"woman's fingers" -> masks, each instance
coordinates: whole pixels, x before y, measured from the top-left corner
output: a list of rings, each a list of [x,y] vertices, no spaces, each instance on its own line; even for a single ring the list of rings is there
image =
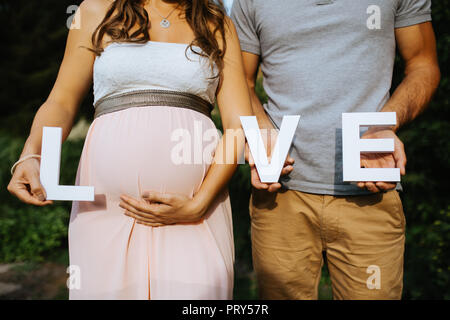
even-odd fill
[[[128,202],[123,200],[119,203],[120,207],[134,213],[139,216],[146,217],[150,217],[157,216],[160,211],[158,206],[146,203],[141,203],[143,202],[136,201],[133,199]]]
[[[144,217],[133,212],[128,210],[126,210],[124,214],[127,216],[128,216],[135,219],[139,222],[152,223],[161,223],[166,222],[159,219],[158,219],[155,217],[147,216],[149,217]]]
[[[178,198],[177,195],[150,191],[144,191],[141,196],[147,201],[155,203],[162,203],[168,205],[172,205],[176,200]]]
[[[14,189],[12,193],[20,200],[25,203],[34,205],[39,206],[44,206],[48,204],[52,204],[53,203],[51,200],[41,201],[36,198],[32,195],[30,193],[26,188],[18,188]]]
[[[124,202],[120,202],[118,206],[136,215],[141,217],[146,218],[152,217],[152,215],[151,213],[147,211],[143,211],[129,204]]]
[[[28,160],[27,162],[23,162],[16,169],[7,188],[9,192],[15,196],[21,201],[25,203],[40,206],[48,205],[54,202],[51,200],[46,200],[46,193],[44,187],[41,185],[39,175],[39,166],[32,162]]]
[[[135,223],[139,224],[152,227],[158,227],[167,226],[166,224],[158,223],[150,223],[140,222],[138,221]]]
[[[147,216],[145,217],[136,213],[135,211],[132,212],[128,210],[126,210],[124,214],[130,217],[135,219],[137,223],[142,224],[152,224],[150,225],[155,226],[170,225],[175,223],[175,221],[174,220],[162,217],[154,216]]]
[[[40,182],[40,180],[39,175],[35,174],[36,173],[32,173],[30,174],[29,174],[27,178],[28,178],[30,186],[30,190],[33,196],[40,201],[45,201],[46,197],[45,189],[43,187]]]
[[[130,206],[142,212],[147,213],[152,213],[152,211],[156,209],[155,205],[150,204],[146,202],[135,199],[135,198],[124,195],[121,195],[120,197],[122,201],[121,203],[126,204],[124,205]]]
[[[124,196],[120,197],[129,201],[122,200],[119,204],[120,207],[126,210],[124,214],[131,217],[136,219],[136,220],[150,223],[154,223],[173,224],[172,219],[168,219],[164,214],[163,207],[166,205],[159,205],[144,203],[135,199]]]
[[[27,180],[20,178],[13,178],[8,185],[7,189],[11,194],[15,196],[21,201],[25,203],[34,205],[38,206],[42,206],[54,203],[52,200],[40,200],[36,197],[30,192],[28,187],[29,183]]]

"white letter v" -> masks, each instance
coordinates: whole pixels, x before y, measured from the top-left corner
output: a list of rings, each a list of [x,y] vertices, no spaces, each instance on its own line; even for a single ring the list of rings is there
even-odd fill
[[[267,156],[267,152],[263,142],[260,129],[255,116],[241,116],[240,119],[251,153],[254,159],[256,168],[258,172],[261,182],[266,183],[272,183],[278,181],[291,144],[300,118],[299,114],[290,116],[284,116],[282,122],[275,146],[272,152],[270,164]]]

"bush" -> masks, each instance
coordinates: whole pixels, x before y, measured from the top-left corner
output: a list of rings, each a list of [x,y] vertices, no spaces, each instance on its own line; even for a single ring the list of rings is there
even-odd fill
[[[449,134],[450,130],[449,115],[450,99],[448,94],[450,90],[449,68],[450,38],[447,27],[450,19],[450,0],[445,0],[433,1],[433,25],[436,33],[438,54],[442,76],[440,86],[430,106],[423,115],[401,130],[399,136],[404,142],[408,159],[407,174],[402,180],[404,190],[402,197],[407,223],[405,257],[404,298],[409,299],[450,299],[450,202],[448,196],[447,179],[446,175],[450,172],[450,145]],[[394,83],[398,84],[402,78],[403,64],[397,64],[395,72]]]
[[[5,134],[0,137],[0,179],[2,187],[0,191],[0,262],[28,261],[32,260],[37,261],[41,260],[55,249],[67,246],[67,231],[69,214],[72,202],[61,202],[55,201],[53,205],[40,207],[24,204],[14,197],[7,191],[6,187],[10,180],[10,167],[20,155],[24,142],[24,138],[12,138]],[[74,184],[77,167],[81,152],[83,141],[68,141],[63,144],[62,150],[61,173],[60,184]]]
[[[59,248],[67,235],[67,221],[68,211],[61,207],[45,207],[41,208],[27,207],[18,208],[5,205],[0,206],[1,213],[0,226],[0,237],[2,245],[0,247],[0,261],[7,262],[37,260],[42,260],[44,255],[49,253],[52,249]]]

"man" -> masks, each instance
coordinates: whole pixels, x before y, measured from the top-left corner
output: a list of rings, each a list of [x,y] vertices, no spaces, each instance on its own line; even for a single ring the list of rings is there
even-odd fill
[[[260,128],[271,129],[280,127],[283,115],[300,114],[301,118],[290,153],[295,162],[288,160],[280,183],[262,184],[253,165],[252,170],[253,189],[250,206],[253,260],[262,299],[317,299],[319,282],[324,255],[328,264],[334,299],[400,299],[403,285],[403,261],[405,237],[405,218],[396,185],[388,182],[361,182],[356,185],[342,182],[342,155],[341,118],[343,112],[397,112],[397,125],[393,127],[370,128],[363,133],[363,138],[390,138],[395,140],[395,152],[388,154],[362,154],[361,165],[365,167],[397,167],[405,174],[406,158],[402,143],[395,134],[401,126],[412,120],[425,109],[439,83],[440,75],[437,61],[434,34],[431,23],[431,0],[234,0],[231,16],[235,24],[239,35],[252,103]],[[405,62],[405,77],[391,97],[390,93],[396,46]],[[268,101],[263,107],[255,94],[255,78],[260,65]],[[275,140],[267,141],[269,150]]]

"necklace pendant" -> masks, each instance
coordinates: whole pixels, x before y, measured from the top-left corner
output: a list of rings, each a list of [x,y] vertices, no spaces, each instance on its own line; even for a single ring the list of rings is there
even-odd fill
[[[170,23],[169,20],[165,19],[163,19],[162,21],[161,19],[160,25],[161,27],[166,28],[170,27]]]

